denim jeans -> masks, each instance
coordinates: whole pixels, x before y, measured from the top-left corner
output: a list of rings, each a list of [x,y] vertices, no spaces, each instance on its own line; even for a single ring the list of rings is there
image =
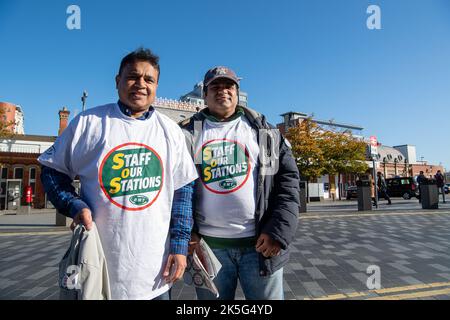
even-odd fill
[[[216,286],[219,291],[219,300],[234,300],[238,279],[243,290],[246,300],[284,300],[283,283],[283,268],[279,269],[273,274],[269,276],[260,276],[259,272],[259,260],[257,251],[253,248],[214,249],[212,250],[222,265],[222,267],[214,281]],[[213,293],[206,289],[196,288],[197,298],[200,300],[215,300],[216,298]]]
[[[442,187],[438,187],[439,190],[442,194],[443,201],[444,203],[446,202],[445,197],[445,188],[443,185]]]

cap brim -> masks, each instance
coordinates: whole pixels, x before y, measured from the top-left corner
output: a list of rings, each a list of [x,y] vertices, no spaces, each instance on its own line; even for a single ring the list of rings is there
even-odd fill
[[[236,83],[237,86],[239,86],[239,82],[234,78],[230,76],[226,75],[219,75],[221,76],[217,76],[212,78],[206,83],[204,83],[204,85],[206,88],[209,84],[218,79],[222,79],[223,78],[231,80],[235,83]]]

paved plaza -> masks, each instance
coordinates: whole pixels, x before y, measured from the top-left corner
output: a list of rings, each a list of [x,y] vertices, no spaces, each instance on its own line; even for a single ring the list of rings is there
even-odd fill
[[[357,211],[355,201],[345,201],[310,203],[308,212],[301,215],[295,240],[292,246],[290,263],[285,269],[285,298],[290,300],[327,299],[450,299],[450,205],[440,203],[439,210],[422,210],[417,200],[394,200],[394,205],[388,206],[382,201],[378,209],[362,213]],[[71,234],[66,227],[54,227],[54,212],[34,213],[30,215],[0,215],[0,299],[14,300],[19,299],[58,299],[57,276],[57,265],[69,245]],[[174,287],[172,293],[174,299],[189,300],[195,299],[195,290],[179,281]],[[367,286],[368,278],[373,279],[374,269],[379,270],[379,289]],[[238,290],[237,299],[243,299],[242,291]]]

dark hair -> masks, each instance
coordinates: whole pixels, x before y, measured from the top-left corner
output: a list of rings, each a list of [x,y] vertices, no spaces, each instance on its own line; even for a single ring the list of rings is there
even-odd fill
[[[157,55],[153,54],[151,50],[146,48],[141,47],[132,52],[124,57],[121,62],[119,70],[119,76],[126,65],[134,63],[137,61],[145,61],[150,63],[158,72],[158,80],[159,82],[160,70],[159,62],[159,58]]]

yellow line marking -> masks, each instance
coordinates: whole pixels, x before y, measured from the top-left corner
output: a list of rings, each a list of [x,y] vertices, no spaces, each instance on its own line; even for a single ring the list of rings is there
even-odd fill
[[[9,233],[0,233],[0,237],[11,236],[25,236],[32,235],[30,236],[37,235],[58,235],[62,234],[71,233],[71,231],[69,230],[67,231],[58,231],[50,232],[45,231],[41,232],[27,232]]]
[[[343,294],[334,294],[336,295],[332,295],[320,298],[316,298],[313,300],[330,300],[343,299],[347,298],[347,296]],[[312,300],[314,299],[308,298],[304,299],[307,300]]]
[[[367,300],[403,300],[408,299],[419,298],[435,296],[442,295],[446,295],[450,294],[450,288],[447,288],[447,289],[424,291],[413,293],[404,294],[378,297],[366,299]]]
[[[429,288],[433,288],[446,286],[450,286],[450,282],[438,282],[436,283],[424,284],[420,284],[401,287],[386,288],[386,289],[373,290],[370,292],[374,292],[378,294],[391,293],[396,292],[407,291],[423,289]]]
[[[351,298],[364,297],[372,293],[382,294],[408,291],[424,289],[430,289],[440,287],[450,286],[450,282],[437,282],[435,283],[423,284],[404,286],[388,288],[375,290],[371,290],[366,292],[355,292],[344,294],[339,294],[324,296],[317,298],[308,298],[304,300],[329,300],[346,299]],[[391,297],[389,296],[385,296],[376,298],[382,299],[385,297]]]
[[[363,218],[361,217],[380,216],[384,216],[405,215],[427,215],[446,214],[450,214],[450,212],[413,212],[415,213],[407,212],[400,212],[396,213],[392,212],[393,213],[373,213],[369,214],[365,213],[357,214],[346,214],[324,215],[318,215],[304,216],[300,216],[299,219],[307,219],[328,218],[332,218],[351,217],[358,217]]]
[[[366,296],[368,294],[360,292],[355,292],[353,293],[348,293],[347,295],[349,298],[358,297]]]

